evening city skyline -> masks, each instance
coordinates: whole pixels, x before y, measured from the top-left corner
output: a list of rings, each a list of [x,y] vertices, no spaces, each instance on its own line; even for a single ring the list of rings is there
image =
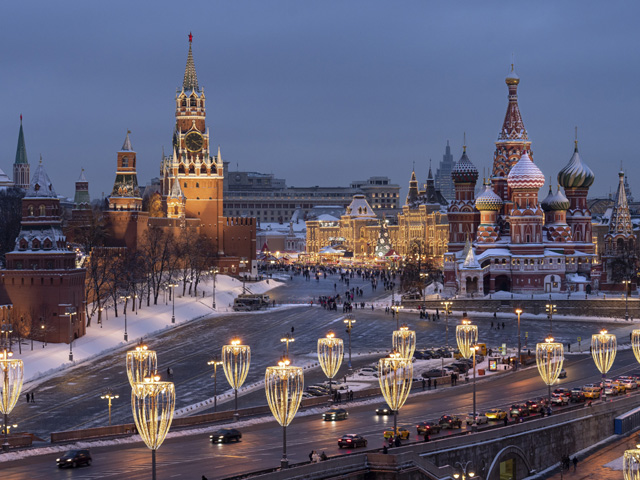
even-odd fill
[[[219,146],[231,169],[272,173],[290,186],[342,186],[370,176],[388,176],[402,187],[403,197],[414,165],[420,183],[425,181],[431,157],[434,175],[449,139],[455,161],[461,156],[464,131],[469,156],[480,172],[490,171],[496,139],[507,107],[507,88],[504,82],[514,55],[516,71],[521,78],[518,100],[537,164],[555,186],[557,172],[568,162],[573,150],[574,126],[578,126],[581,157],[597,175],[590,196],[614,193],[621,161],[635,195],[640,171],[634,161],[639,101],[633,84],[638,75],[638,32],[635,24],[640,8],[637,3],[555,2],[518,3],[510,2],[306,2],[282,1],[105,3],[32,1],[5,5],[4,14],[12,20],[2,29],[4,102],[0,119],[1,169],[11,177],[21,113],[32,173],[40,156],[58,194],[72,197],[75,181],[84,167],[92,198],[110,194],[115,176],[115,160],[128,128],[138,160],[138,180],[143,185],[159,175],[162,148],[169,154],[174,123],[174,95],[182,81],[188,50],[188,33],[193,32],[193,51],[199,83],[204,87],[213,154]]]

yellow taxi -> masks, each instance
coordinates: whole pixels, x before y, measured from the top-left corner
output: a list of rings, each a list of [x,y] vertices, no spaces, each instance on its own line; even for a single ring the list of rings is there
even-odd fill
[[[410,436],[410,431],[407,429],[403,427],[397,427],[396,432],[396,436],[398,436],[403,440],[407,440]],[[393,429],[389,429],[384,431],[384,439],[388,439],[395,435]]]
[[[492,409],[486,412],[485,413],[485,414],[488,420],[505,420],[503,419],[507,417],[507,412],[500,409]]]

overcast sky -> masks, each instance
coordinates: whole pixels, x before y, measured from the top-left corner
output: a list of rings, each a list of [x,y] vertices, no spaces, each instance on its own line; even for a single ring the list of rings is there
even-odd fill
[[[581,156],[597,175],[591,194],[603,195],[615,189],[620,161],[628,172],[633,193],[640,199],[637,153],[640,2],[550,1],[523,2],[455,1],[277,1],[273,0],[109,2],[29,0],[3,4],[4,28],[0,29],[2,104],[0,111],[0,167],[11,177],[21,113],[32,173],[40,155],[58,193],[71,196],[81,167],[85,168],[92,199],[111,192],[117,155],[128,128],[138,157],[138,179],[142,185],[158,174],[163,145],[169,151],[174,123],[174,95],[182,81],[191,30],[197,76],[207,96],[207,119],[213,147],[220,144],[223,158],[235,169],[272,173],[295,186],[342,185],[374,175],[387,175],[406,190],[414,161],[419,179],[425,181],[430,157],[436,170],[449,138],[456,161],[461,154],[463,134],[466,130],[469,157],[481,172],[491,167],[496,138],[507,107],[506,77],[513,53],[520,78],[519,103],[536,162],[552,181],[573,153],[574,126],[578,125]]]

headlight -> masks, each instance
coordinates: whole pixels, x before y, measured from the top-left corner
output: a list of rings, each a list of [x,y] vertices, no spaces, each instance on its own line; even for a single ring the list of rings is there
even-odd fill
[[[219,439],[224,439],[224,436],[219,436]]]
[[[72,462],[72,459],[68,459],[65,461],[69,462]]]
[[[60,458],[58,458],[57,457],[56,462],[60,462]]]

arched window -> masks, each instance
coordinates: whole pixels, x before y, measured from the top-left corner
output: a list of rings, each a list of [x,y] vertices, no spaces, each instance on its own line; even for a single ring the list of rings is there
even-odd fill
[[[28,245],[28,244],[27,240],[23,238],[23,239],[20,240],[19,246],[20,250],[26,250]]]
[[[207,173],[206,166],[204,165],[202,165],[200,171],[201,174],[205,174]]]
[[[34,208],[31,204],[30,206],[29,204],[28,209],[29,216],[34,216]]]
[[[186,99],[183,99],[181,104],[184,108],[185,107],[187,106],[187,102]]]
[[[124,168],[128,168],[129,166],[128,156],[127,158],[125,155],[122,159],[122,167]]]
[[[178,169],[178,173],[180,174],[184,174],[185,173],[185,169],[183,164],[180,164]]]
[[[192,97],[190,101],[190,105],[191,107],[195,107],[197,106],[197,102],[195,98],[196,97]]]
[[[191,164],[189,168],[189,172],[190,174],[194,174],[195,172],[195,168],[193,164]]]
[[[39,208],[39,215],[42,216],[46,216],[46,209],[45,205],[40,205]]]
[[[40,243],[38,239],[34,239],[32,243],[32,246],[33,250],[38,250],[40,247]]]
[[[47,238],[43,243],[43,248],[48,250],[52,248],[52,244],[51,240]]]
[[[195,187],[198,188],[199,188],[199,182],[196,182],[196,183]]]

